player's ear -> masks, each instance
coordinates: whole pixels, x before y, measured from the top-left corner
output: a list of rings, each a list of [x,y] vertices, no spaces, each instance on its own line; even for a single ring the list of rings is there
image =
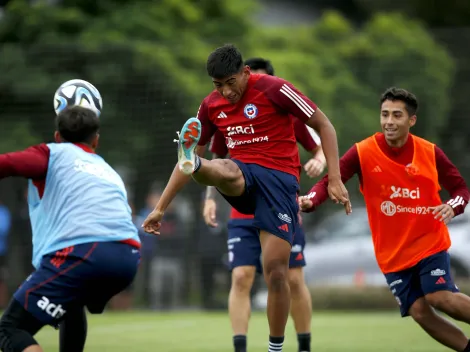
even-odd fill
[[[100,136],[98,132],[95,136],[95,137],[92,142],[91,145],[92,148],[95,149],[98,147],[99,138]]]
[[[60,134],[58,131],[55,131],[54,135],[54,139],[56,143],[61,143],[62,141]]]
[[[250,75],[251,71],[250,72],[250,67],[247,65],[246,64],[243,68],[243,74]]]
[[[409,120],[409,127],[413,127],[416,123],[417,119],[417,117],[418,116],[414,115],[410,117]]]

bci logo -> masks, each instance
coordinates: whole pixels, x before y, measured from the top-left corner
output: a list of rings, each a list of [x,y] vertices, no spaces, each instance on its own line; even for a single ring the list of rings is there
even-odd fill
[[[420,199],[420,192],[419,187],[411,190],[407,188],[402,188],[394,186],[391,186],[390,190],[391,189],[392,193],[390,197],[390,199],[400,198],[419,199]]]

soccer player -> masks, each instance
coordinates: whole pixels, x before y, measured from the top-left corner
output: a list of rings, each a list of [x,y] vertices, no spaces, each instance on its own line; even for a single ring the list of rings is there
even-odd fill
[[[232,283],[229,298],[229,313],[234,336],[233,341],[235,352],[247,352],[246,336],[251,312],[250,305],[250,292],[254,283],[256,272],[262,273],[261,260],[261,248],[258,229],[253,226],[254,215],[245,215],[232,208],[228,229],[229,264],[232,271]],[[306,238],[300,225],[295,231],[289,262],[289,269],[288,278],[291,295],[291,313],[298,338],[298,351],[304,352],[310,351],[310,332],[312,305],[311,296],[304,280],[303,268],[306,264],[303,253]],[[326,165],[321,145],[317,145],[318,137],[314,131],[300,120],[293,117],[296,140],[309,152],[314,156],[304,165],[305,172],[311,177],[316,177],[322,173]],[[206,199],[203,212],[205,221],[208,225],[213,227],[218,226],[216,220],[216,191],[214,187],[208,186],[206,194]],[[213,153],[213,158],[225,158],[229,152],[222,132],[218,131],[213,135],[209,150]],[[253,58],[245,61],[245,65],[249,66],[252,73],[256,73],[274,75],[274,69],[269,61],[261,58]]]
[[[416,124],[418,104],[416,97],[404,89],[390,88],[382,95],[380,120],[382,131],[356,144],[340,160],[342,180],[346,183],[355,173],[359,176],[361,191],[365,200],[377,260],[389,286],[399,305],[402,317],[411,316],[429,335],[442,344],[456,351],[470,351],[470,342],[460,329],[436,313],[434,309],[445,313],[453,318],[470,324],[470,298],[459,292],[452,279],[448,250],[451,243],[446,224],[455,216],[462,214],[470,195],[464,180],[456,168],[440,148],[430,142],[411,134],[409,129]],[[308,195],[299,199],[303,211],[312,211],[326,199],[327,175],[313,187]],[[443,204],[439,195],[440,184],[449,192],[451,199]]]
[[[43,351],[33,337],[44,325],[58,326],[64,324],[71,324],[62,332],[68,335],[69,344],[75,323],[66,319],[81,317],[86,323],[84,306],[93,314],[101,314],[108,300],[124,289],[133,281],[140,259],[140,241],[135,227],[132,222],[131,213],[124,184],[120,177],[95,151],[98,144],[100,122],[95,112],[86,108],[75,106],[64,110],[56,118],[55,143],[37,145],[22,151],[0,155],[0,178],[19,176],[29,179],[28,199],[33,236],[33,264],[36,269],[15,293],[0,321],[0,350],[8,352],[38,352]],[[83,351],[83,346],[64,346],[61,340],[61,348],[69,352]]]
[[[207,61],[207,71],[216,88],[203,101],[198,112],[198,118],[191,118],[184,125],[179,135],[178,162],[156,207],[144,222],[143,227],[148,233],[159,234],[160,222],[166,209],[179,190],[192,178],[198,183],[208,186],[215,186],[231,205],[244,214],[255,214],[254,225],[260,229],[260,238],[263,254],[263,269],[268,288],[268,305],[267,312],[270,329],[269,351],[282,351],[285,328],[289,313],[290,297],[288,282],[288,265],[294,231],[297,227],[299,209],[297,199],[300,164],[291,115],[295,116],[319,132],[329,169],[333,176],[329,181],[329,194],[332,199],[350,208],[349,198],[340,176],[336,133],[333,126],[320,109],[288,82],[274,76],[251,74],[249,67],[244,65],[241,53],[232,45],[224,45],[210,54]],[[222,131],[227,139],[227,145],[231,150],[232,159],[207,160],[202,158],[207,144],[216,130]]]

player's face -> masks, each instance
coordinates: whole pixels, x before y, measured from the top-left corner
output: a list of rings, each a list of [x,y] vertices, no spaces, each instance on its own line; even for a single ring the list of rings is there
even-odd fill
[[[232,104],[236,104],[240,100],[244,93],[246,89],[250,73],[248,66],[245,66],[240,72],[234,75],[229,76],[222,79],[217,79],[213,78],[213,82],[215,87],[222,96],[226,99]]]
[[[381,109],[381,127],[387,141],[393,144],[399,141],[405,141],[409,132],[409,130],[416,122],[416,115],[409,116],[404,102],[397,100],[395,101],[387,100],[383,102]]]

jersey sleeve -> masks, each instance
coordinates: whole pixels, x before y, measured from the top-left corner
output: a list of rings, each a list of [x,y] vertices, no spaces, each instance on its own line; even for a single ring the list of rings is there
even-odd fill
[[[209,149],[213,153],[220,157],[225,157],[228,153],[228,149],[225,143],[225,138],[223,134],[220,130],[217,130],[212,137]]]
[[[29,179],[38,180],[46,178],[49,162],[50,150],[45,143],[40,145],[34,146],[21,151],[3,154],[0,155],[0,178],[4,178],[14,176],[24,177]]]
[[[200,120],[202,129],[201,134],[200,141],[199,139],[198,145],[204,146],[209,143],[217,128],[211,121],[209,115],[209,111],[208,107],[207,98],[202,101],[197,114],[197,118]]]
[[[289,82],[278,77],[267,75],[258,81],[259,86],[265,93],[268,99],[270,99],[273,104],[285,112],[298,118],[305,123],[314,114],[317,109],[317,105],[308,98]]]
[[[356,173],[361,181],[361,172],[360,161],[358,151],[356,145],[353,145],[340,159],[340,170],[342,182],[345,183],[355,175]],[[310,191],[308,192],[307,197],[313,202],[313,206],[303,212],[311,212],[313,211],[326,200],[328,199],[328,175],[325,175],[318,183],[314,185]]]
[[[448,158],[444,152],[435,145],[435,153],[436,165],[438,173],[438,179],[443,188],[447,190],[451,198],[446,203],[452,207],[456,216],[464,212],[464,210],[469,201],[470,195],[468,188],[465,181],[456,167]]]
[[[299,142],[306,151],[313,151],[321,144],[319,136],[316,133],[312,128],[304,124],[300,119],[294,118],[293,121],[294,126],[294,130],[297,142]]]

